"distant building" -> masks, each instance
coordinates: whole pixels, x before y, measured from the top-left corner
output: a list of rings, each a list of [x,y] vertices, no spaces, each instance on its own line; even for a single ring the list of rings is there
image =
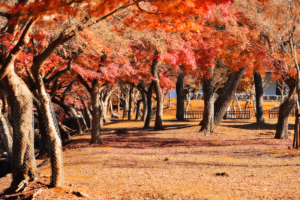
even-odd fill
[[[264,78],[267,81],[265,82],[269,82],[269,84],[265,91],[264,90],[264,95],[281,95],[280,89],[279,88],[279,84],[275,82],[274,81],[272,77],[271,78],[271,73],[269,72],[267,72]],[[176,91],[174,91],[171,96],[172,98],[176,98],[177,96]],[[202,88],[201,88],[198,93],[202,93]]]

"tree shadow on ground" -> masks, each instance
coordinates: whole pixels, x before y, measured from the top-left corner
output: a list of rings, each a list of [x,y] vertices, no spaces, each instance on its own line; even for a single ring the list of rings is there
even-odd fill
[[[239,145],[276,145],[278,140],[273,140],[261,138],[254,139],[238,140],[216,140],[208,139],[204,140],[198,139],[197,140],[177,138],[171,138],[149,137],[141,137],[137,133],[136,135],[132,134],[128,135],[119,135],[113,134],[115,135],[110,135],[102,136],[102,143],[103,141],[102,147],[127,148],[137,149],[154,148],[182,147],[221,147]],[[69,149],[89,147],[101,147],[101,145],[90,145],[90,139],[79,138],[75,138],[63,147],[65,149]]]
[[[276,130],[276,128],[277,124],[266,124],[268,123],[262,124],[255,123],[241,124],[225,124],[229,122],[225,121],[227,122],[220,125],[220,126],[233,128],[249,130],[268,130],[273,131],[271,130]],[[288,127],[289,130],[293,130],[294,129],[294,125],[293,124],[289,124]],[[236,123],[240,123],[242,122],[238,122]]]

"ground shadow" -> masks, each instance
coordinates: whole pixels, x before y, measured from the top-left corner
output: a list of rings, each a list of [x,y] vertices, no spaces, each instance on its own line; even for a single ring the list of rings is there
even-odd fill
[[[262,124],[253,123],[245,124],[235,124],[237,125],[231,124],[225,124],[229,122],[225,121],[227,122],[224,124],[221,124],[220,126],[233,128],[249,130],[268,130],[273,131],[271,130],[276,130],[276,128],[277,124],[266,124],[268,123]],[[289,130],[294,130],[294,126],[293,124],[289,124],[288,127]],[[235,122],[237,123],[242,123],[240,122]],[[235,123],[234,122],[230,122],[233,123]]]

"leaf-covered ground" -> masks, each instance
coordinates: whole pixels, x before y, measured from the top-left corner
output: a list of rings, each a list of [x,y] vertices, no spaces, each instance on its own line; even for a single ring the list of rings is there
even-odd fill
[[[285,140],[274,139],[276,120],[266,119],[267,125],[256,125],[254,120],[226,120],[216,129],[216,133],[207,135],[198,132],[200,128],[198,119],[181,122],[177,122],[171,119],[164,121],[164,131],[155,131],[151,129],[142,129],[143,123],[132,121],[114,121],[107,125],[102,133],[103,145],[89,145],[90,133],[73,138],[64,148],[65,188],[49,189],[45,187],[50,181],[50,166],[48,161],[39,164],[40,177],[36,183],[27,189],[28,196],[34,194],[34,199],[78,199],[84,196],[94,199],[300,199],[300,182],[299,172],[300,168],[300,151],[291,149],[293,133],[293,118],[291,118],[289,139]],[[0,179],[0,193],[9,186],[12,177],[9,175]]]

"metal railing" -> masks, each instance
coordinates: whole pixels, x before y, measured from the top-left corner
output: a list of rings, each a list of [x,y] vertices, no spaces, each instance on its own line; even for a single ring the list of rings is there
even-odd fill
[[[202,119],[203,117],[204,110],[188,110],[190,111],[185,111],[184,114],[185,119]]]
[[[269,110],[269,118],[271,119],[275,119],[279,117],[279,107],[275,107]],[[295,109],[292,109],[289,114],[290,117],[294,117],[295,115]]]
[[[225,119],[252,119],[253,113],[251,110],[246,110],[244,111],[227,111],[225,117]]]

